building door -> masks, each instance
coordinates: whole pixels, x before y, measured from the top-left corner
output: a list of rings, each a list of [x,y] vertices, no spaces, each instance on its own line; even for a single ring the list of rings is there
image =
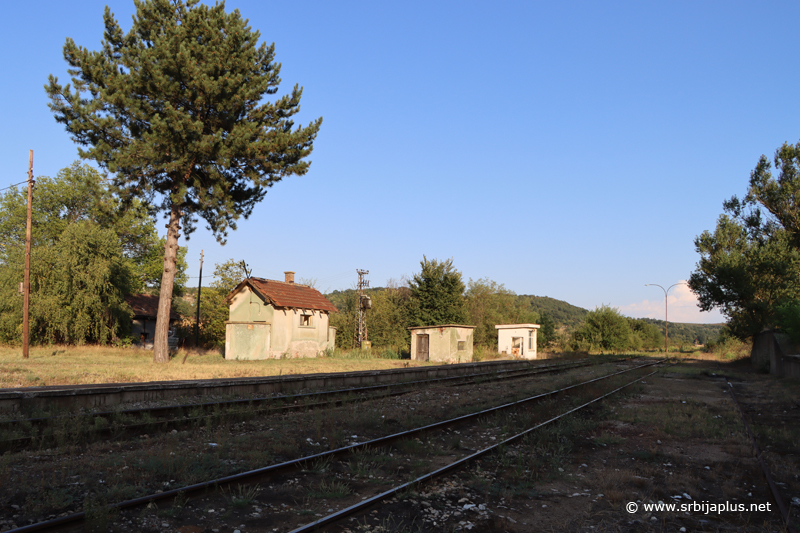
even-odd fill
[[[429,334],[417,334],[417,345],[416,350],[417,360],[424,361],[429,361]]]
[[[520,356],[524,354],[522,354],[523,346],[523,337],[512,337],[512,356]]]

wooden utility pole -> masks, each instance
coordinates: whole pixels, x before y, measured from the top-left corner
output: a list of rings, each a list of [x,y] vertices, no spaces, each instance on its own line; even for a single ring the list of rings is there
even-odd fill
[[[200,307],[200,302],[202,282],[203,252],[201,249],[200,267],[198,288],[197,295],[196,317],[195,332],[195,347],[199,349],[199,329]]]
[[[33,150],[29,150],[29,157],[28,185],[27,198],[26,244],[24,273],[23,292],[23,358],[29,358],[29,309],[30,277],[31,242],[32,232],[32,203],[33,181],[33,173],[32,169],[33,161]]]

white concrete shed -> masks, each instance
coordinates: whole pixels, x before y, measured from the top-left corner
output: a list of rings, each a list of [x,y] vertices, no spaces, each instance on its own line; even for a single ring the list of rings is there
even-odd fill
[[[498,331],[498,352],[508,354],[517,358],[528,359],[537,359],[537,330],[541,327],[537,324],[508,324],[494,326]]]

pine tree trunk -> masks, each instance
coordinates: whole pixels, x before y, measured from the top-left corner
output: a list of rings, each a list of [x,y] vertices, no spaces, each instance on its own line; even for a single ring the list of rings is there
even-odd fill
[[[164,255],[164,264],[160,292],[154,341],[154,363],[164,363],[169,361],[168,334],[172,295],[177,264],[177,253],[180,224],[180,211],[178,207],[173,205],[171,209]]]

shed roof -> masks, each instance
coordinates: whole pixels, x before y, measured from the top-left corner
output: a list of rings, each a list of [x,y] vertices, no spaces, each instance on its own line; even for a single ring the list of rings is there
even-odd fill
[[[317,290],[307,285],[253,277],[243,280],[226,298],[229,304],[236,294],[248,286],[263,300],[277,308],[291,308],[317,310],[332,312],[338,311],[334,305]]]
[[[134,319],[156,319],[160,297],[155,295],[139,294],[125,296],[125,300],[132,309]],[[172,309],[170,312],[170,320],[175,320],[179,319],[179,315]]]
[[[495,328],[499,330],[502,329],[539,329],[541,325],[529,323],[525,323],[523,324],[502,324],[495,325]]]
[[[408,327],[407,330],[426,329],[450,328],[466,328],[475,329],[476,326],[467,325],[451,324],[445,324],[441,325],[422,326],[414,327]]]

